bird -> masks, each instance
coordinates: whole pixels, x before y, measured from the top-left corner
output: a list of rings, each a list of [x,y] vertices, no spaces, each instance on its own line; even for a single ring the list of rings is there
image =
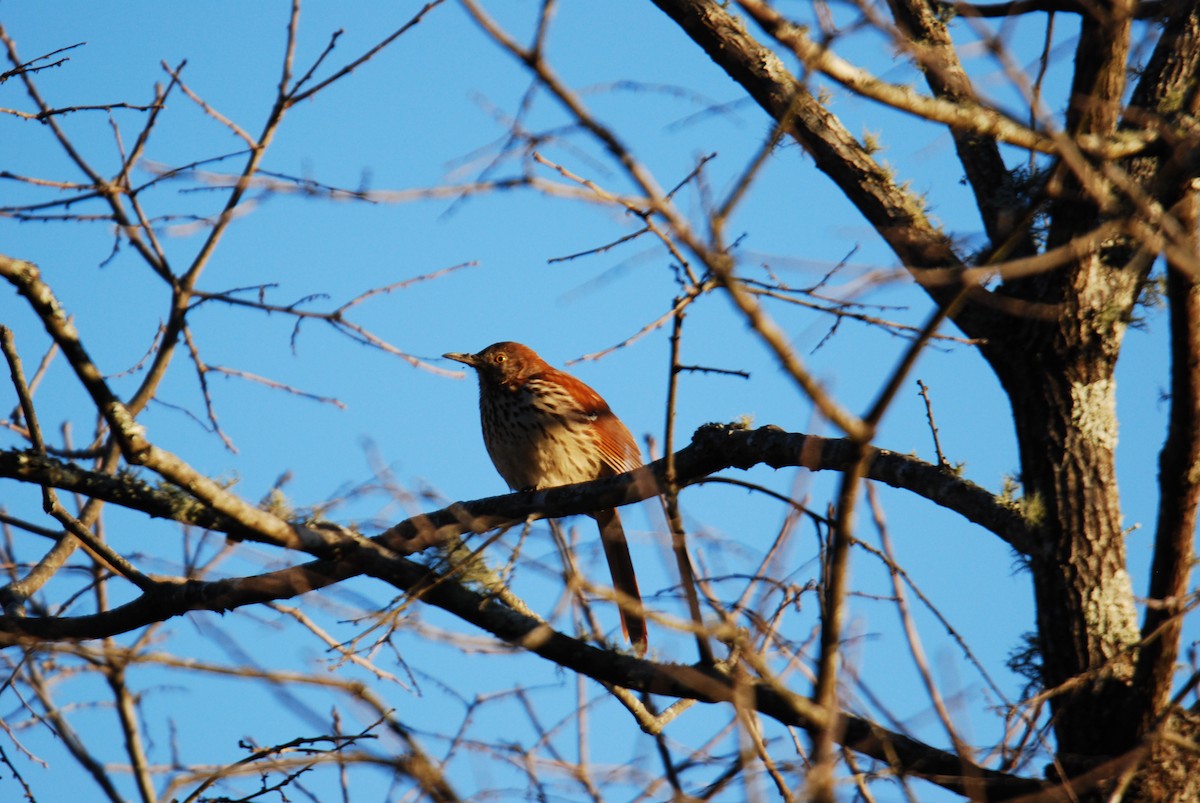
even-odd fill
[[[635,439],[601,396],[584,382],[546,363],[531,347],[504,340],[475,353],[448,352],[442,356],[474,368],[479,381],[481,425],[486,449],[498,473],[513,491],[530,491],[599,479],[630,471],[642,465],[641,455]],[[638,584],[626,536],[617,509],[611,508],[593,512],[618,599],[623,633],[640,655],[647,649],[647,631]]]

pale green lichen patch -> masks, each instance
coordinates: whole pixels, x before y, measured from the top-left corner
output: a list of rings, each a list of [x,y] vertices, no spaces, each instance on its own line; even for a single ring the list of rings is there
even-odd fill
[[[1086,599],[1084,614],[1088,631],[1099,634],[1110,647],[1112,657],[1139,641],[1136,612],[1133,603],[1133,591],[1130,577],[1124,569],[1117,569],[1106,581],[1094,587]]]
[[[1118,427],[1116,412],[1115,391],[1115,380],[1109,378],[1088,384],[1072,384],[1071,389],[1072,405],[1071,414],[1072,424],[1081,436],[1099,446],[1110,450],[1116,448]]]
[[[1036,528],[1040,527],[1045,523],[1046,517],[1046,509],[1045,504],[1042,498],[1039,494],[1035,493],[1024,497],[1019,501],[1020,511],[1027,523],[1032,527]]]

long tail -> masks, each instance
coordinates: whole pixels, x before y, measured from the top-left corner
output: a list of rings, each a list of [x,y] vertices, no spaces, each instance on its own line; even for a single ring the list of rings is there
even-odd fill
[[[644,654],[647,648],[647,627],[642,611],[642,602],[628,544],[617,509],[605,509],[592,514],[598,525],[605,554],[610,570],[614,588],[617,592],[623,632],[639,655]]]

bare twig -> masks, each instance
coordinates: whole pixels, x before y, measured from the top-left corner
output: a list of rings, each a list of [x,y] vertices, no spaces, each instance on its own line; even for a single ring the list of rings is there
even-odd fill
[[[911,654],[938,718],[959,755],[968,760],[972,760],[973,752],[970,747],[962,738],[930,669],[917,628],[908,605],[904,585],[898,573],[894,569],[891,573],[893,593]],[[867,495],[872,514],[883,552],[890,564],[895,566],[896,562],[883,510],[873,485],[868,484]]]
[[[60,66],[71,59],[67,56],[51,63],[33,66],[39,62],[50,59],[57,55],[85,45],[87,42],[79,42],[52,51],[48,53],[25,62],[17,64],[11,69],[0,73],[0,85],[15,75],[25,75]],[[6,36],[2,25],[0,27],[0,36]]]
[[[671,534],[672,549],[680,577],[680,582],[695,629],[696,644],[700,662],[705,665],[713,665],[714,657],[706,632],[698,596],[697,579],[688,550],[685,530],[680,515],[678,498],[679,487],[674,456],[675,415],[677,396],[682,327],[685,314],[677,301],[670,340],[671,344],[666,412],[666,419],[664,423],[665,483],[662,496],[666,518]]]
[[[944,468],[949,466],[942,451],[939,436],[938,429],[935,422],[932,407],[932,403],[929,396],[928,389],[924,382],[918,379],[917,383],[920,389],[920,394],[924,402],[928,421],[934,445],[938,466]]]
[[[441,4],[445,0],[433,0],[424,5],[410,20],[358,57],[345,65],[330,76],[308,89],[300,91],[302,85],[308,81],[312,74],[335,46],[336,36],[318,58],[308,73],[304,76],[291,89],[285,89],[286,79],[281,86],[280,96],[286,98],[289,105],[294,105],[306,100],[348,75],[371,59],[401,36],[419,24],[432,9]]]

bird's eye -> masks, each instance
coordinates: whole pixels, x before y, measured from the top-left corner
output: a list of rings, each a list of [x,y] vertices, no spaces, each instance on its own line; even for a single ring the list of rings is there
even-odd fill
[[[496,354],[494,357],[494,362],[498,364],[506,361],[506,355],[502,354]]]

